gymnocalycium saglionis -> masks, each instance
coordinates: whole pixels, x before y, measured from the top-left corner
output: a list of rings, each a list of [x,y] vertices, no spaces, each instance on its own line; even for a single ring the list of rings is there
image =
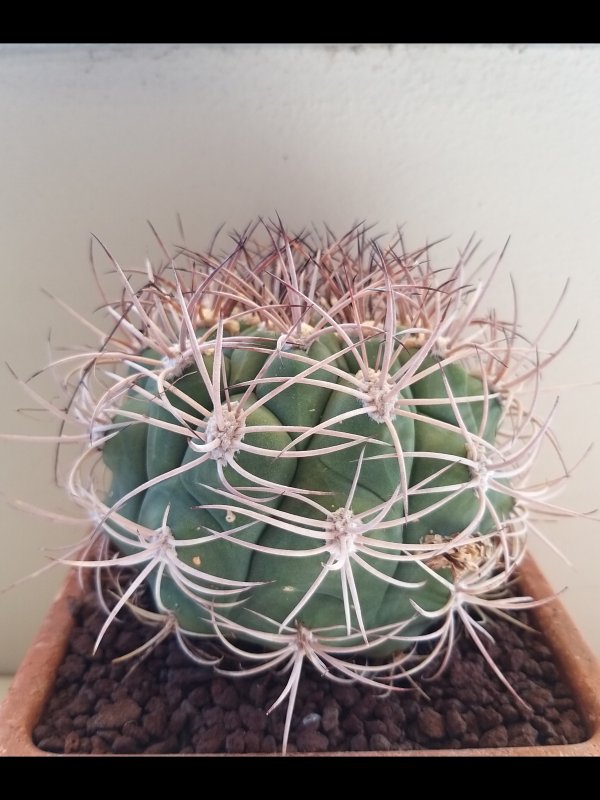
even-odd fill
[[[302,666],[307,661],[327,677],[396,690],[412,686],[420,673],[444,668],[460,628],[486,653],[486,618],[531,606],[535,600],[505,593],[525,552],[527,532],[539,532],[531,517],[567,513],[548,502],[561,478],[542,486],[530,484],[530,471],[545,440],[555,446],[548,415],[537,411],[539,375],[556,353],[543,353],[538,338],[527,339],[516,322],[481,308],[490,277],[466,272],[476,248],[471,242],[449,269],[433,267],[429,246],[407,253],[400,235],[388,245],[359,225],[340,238],[331,233],[291,235],[280,222],[258,223],[234,237],[229,252],[195,252],[182,247],[156,267],[125,271],[106,250],[122,288],[116,300],[103,299],[102,312],[109,317],[109,334],[92,325],[99,347],[71,352],[52,363],[66,401],[53,409],[61,422],[60,451],[76,449],[63,480],[68,492],[85,513],[88,534],[61,562],[109,572],[117,595],[98,640],[126,605],[156,630],[147,647],[172,634],[193,660],[245,676],[280,667],[290,673],[287,685],[271,709],[288,700],[283,743],[285,753]],[[153,599],[153,608],[136,605],[142,583]],[[504,679],[488,653],[488,664]]]

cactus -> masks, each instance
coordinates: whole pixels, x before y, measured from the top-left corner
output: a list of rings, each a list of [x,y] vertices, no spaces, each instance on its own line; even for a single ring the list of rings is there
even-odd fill
[[[211,642],[250,663],[236,674],[248,675],[279,666],[288,667],[291,678],[275,706],[288,699],[284,752],[302,665],[308,661],[324,674],[389,688],[393,680],[429,672],[446,663],[461,624],[484,651],[482,623],[489,614],[527,607],[531,600],[503,593],[524,554],[530,511],[546,511],[543,492],[528,487],[527,477],[543,442],[550,437],[549,421],[523,400],[549,359],[517,332],[517,325],[478,310],[487,284],[470,282],[464,273],[475,248],[469,246],[452,269],[439,271],[431,267],[428,248],[406,253],[401,239],[385,247],[359,227],[340,239],[289,235],[281,225],[268,224],[240,235],[226,257],[183,250],[161,268],[130,276],[112,259],[123,286],[122,299],[106,306],[115,326],[97,350],[63,358],[69,420],[84,430],[84,446],[68,471],[68,490],[94,521],[85,549],[64,562],[112,571],[133,566],[119,581],[120,598],[108,616],[103,632],[126,604],[134,608],[139,587],[149,586],[155,609],[136,612],[162,629],[158,636],[174,633],[190,656],[203,664],[217,661]]]

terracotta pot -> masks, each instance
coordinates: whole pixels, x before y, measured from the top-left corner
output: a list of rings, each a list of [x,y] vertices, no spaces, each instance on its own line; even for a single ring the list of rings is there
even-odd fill
[[[392,751],[360,753],[318,753],[323,756],[340,755],[363,755],[387,757],[462,756],[600,756],[600,663],[585,644],[560,601],[555,600],[530,612],[538,629],[544,632],[563,678],[570,688],[587,727],[589,737],[587,741],[571,745],[558,745],[450,750]],[[39,750],[32,741],[32,732],[51,693],[57,669],[65,653],[72,625],[70,603],[81,592],[72,574],[67,580],[49,610],[36,637],[17,672],[0,709],[0,755],[27,756],[56,755]],[[522,591],[535,597],[549,596],[552,590],[532,559],[528,557],[522,566],[520,579]]]

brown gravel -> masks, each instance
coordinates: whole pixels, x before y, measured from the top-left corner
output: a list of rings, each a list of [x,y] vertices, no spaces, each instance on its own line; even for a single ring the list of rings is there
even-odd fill
[[[54,691],[34,732],[34,741],[41,749],[60,753],[271,753],[280,750],[285,714],[285,703],[268,717],[265,712],[281,691],[288,675],[265,674],[249,679],[224,678],[203,667],[191,665],[173,640],[159,644],[147,657],[114,665],[111,660],[145,642],[148,632],[131,617],[109,629],[100,652],[91,657],[94,639],[104,619],[91,594],[75,610],[75,623],[68,651],[58,673]],[[586,738],[584,724],[541,636],[501,621],[492,626],[496,642],[491,653],[517,692],[529,703],[528,708],[519,703],[489,670],[479,652],[464,638],[443,677],[426,685],[427,698],[416,692],[380,693],[359,685],[335,684],[306,668],[299,688],[288,750],[301,752],[403,750],[576,743]]]

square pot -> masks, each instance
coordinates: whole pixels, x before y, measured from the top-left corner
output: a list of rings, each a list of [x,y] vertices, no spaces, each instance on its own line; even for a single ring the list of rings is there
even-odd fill
[[[578,744],[490,748],[443,749],[410,751],[328,752],[311,755],[327,756],[354,755],[387,757],[458,756],[600,756],[600,663],[587,646],[560,601],[555,599],[530,611],[536,628],[543,633],[547,644],[552,651],[562,678],[570,689],[586,726],[589,739]],[[55,754],[40,750],[33,742],[32,733],[51,694],[57,670],[64,657],[73,623],[70,607],[72,602],[81,592],[75,576],[71,572],[50,608],[37,635],[25,656],[0,707],[0,756],[50,756]],[[520,567],[520,586],[523,593],[537,598],[550,597],[552,590],[532,558],[528,556]]]

